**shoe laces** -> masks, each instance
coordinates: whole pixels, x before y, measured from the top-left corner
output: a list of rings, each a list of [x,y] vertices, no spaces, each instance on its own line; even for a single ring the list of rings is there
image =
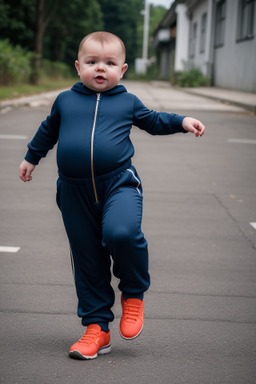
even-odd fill
[[[125,307],[124,314],[126,321],[131,322],[136,322],[140,316],[141,312],[141,304],[135,305],[137,304],[133,304],[127,303]]]
[[[91,344],[97,339],[100,334],[100,331],[97,330],[92,328],[88,328],[82,337],[78,342],[86,345]]]

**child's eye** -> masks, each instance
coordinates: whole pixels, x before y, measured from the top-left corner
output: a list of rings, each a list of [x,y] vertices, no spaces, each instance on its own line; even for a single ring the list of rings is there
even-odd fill
[[[107,65],[111,66],[115,65],[112,61],[108,61],[107,64]]]
[[[87,63],[90,64],[95,64],[97,62],[95,60],[91,60]]]

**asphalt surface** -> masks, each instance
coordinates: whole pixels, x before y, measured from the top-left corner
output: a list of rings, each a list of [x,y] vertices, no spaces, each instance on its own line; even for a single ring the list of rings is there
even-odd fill
[[[32,182],[24,184],[18,179],[18,167],[24,156],[27,143],[49,111],[52,95],[42,105],[38,102],[32,106],[5,107],[0,115],[0,247],[20,247],[16,253],[0,248],[1,302],[0,306],[1,358],[1,382],[11,384],[58,384],[143,383],[170,384],[256,384],[256,239],[256,157],[256,118],[248,110],[170,88],[159,84],[131,83],[126,84],[129,91],[135,93],[151,108],[193,116],[202,120],[208,129],[201,139],[190,134],[165,137],[153,137],[135,128],[132,135],[136,151],[134,163],[143,181],[144,193],[144,211],[143,230],[149,243],[151,286],[145,297],[145,320],[143,332],[138,339],[128,342],[120,338],[118,328],[121,314],[120,297],[117,287],[118,281],[112,278],[116,293],[115,320],[111,325],[112,339],[112,353],[90,361],[79,361],[68,358],[69,347],[81,337],[84,331],[76,314],[76,298],[70,264],[68,244],[59,212],[55,202],[55,188],[57,175],[54,149],[40,164],[34,172]]]

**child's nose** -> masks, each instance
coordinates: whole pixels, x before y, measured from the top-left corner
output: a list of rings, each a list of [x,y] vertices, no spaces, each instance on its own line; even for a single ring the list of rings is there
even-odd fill
[[[98,63],[97,68],[95,68],[99,71],[105,71],[105,67],[104,63]]]

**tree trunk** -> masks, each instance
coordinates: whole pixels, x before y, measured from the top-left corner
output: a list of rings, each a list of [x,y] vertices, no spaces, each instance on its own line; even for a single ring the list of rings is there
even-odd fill
[[[45,27],[44,22],[45,0],[37,0],[37,13],[36,28],[34,46],[34,54],[32,70],[31,79],[32,84],[37,84],[39,80],[42,59],[43,49],[43,41],[44,31]]]

